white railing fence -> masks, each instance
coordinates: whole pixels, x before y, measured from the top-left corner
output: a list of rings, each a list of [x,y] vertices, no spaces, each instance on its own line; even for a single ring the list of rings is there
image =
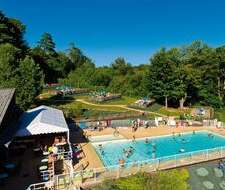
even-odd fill
[[[186,153],[179,154],[155,159],[151,159],[143,161],[128,163],[123,167],[119,167],[118,165],[107,167],[100,168],[88,169],[81,171],[77,171],[72,174],[65,174],[56,176],[56,181],[55,188],[58,190],[68,189],[82,186],[86,187],[102,181],[106,179],[115,179],[120,177],[124,177],[141,172],[151,172],[166,169],[179,167],[192,164],[221,158],[225,157],[225,147],[216,148]]]
[[[37,184],[30,185],[26,190],[41,190],[52,189],[56,190],[73,189],[81,187],[81,186],[86,187],[100,182],[106,179],[115,179],[120,177],[124,177],[141,172],[151,172],[166,169],[179,167],[192,164],[210,160],[219,159],[225,157],[225,146],[223,147],[208,149],[204,150],[178,154],[176,155],[159,158],[127,163],[122,167],[118,165],[100,168],[88,169],[81,171],[76,171],[72,173],[58,175],[54,177],[54,180]]]

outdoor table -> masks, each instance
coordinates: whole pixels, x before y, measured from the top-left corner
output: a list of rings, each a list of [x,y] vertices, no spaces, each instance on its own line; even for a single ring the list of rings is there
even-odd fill
[[[39,167],[40,172],[41,171],[46,170],[49,168],[45,165],[43,165]]]
[[[49,152],[43,152],[44,157],[45,156],[49,155]]]
[[[48,162],[48,158],[44,158],[46,159],[42,159],[41,162],[41,163],[45,163]]]
[[[40,148],[38,147],[36,148],[34,148],[33,151],[36,152],[40,151]]]

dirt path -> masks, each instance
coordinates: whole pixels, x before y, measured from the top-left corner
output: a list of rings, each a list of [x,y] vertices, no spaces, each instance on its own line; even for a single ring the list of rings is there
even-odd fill
[[[111,105],[95,104],[82,99],[76,99],[77,102],[80,102],[84,104],[95,106],[102,107],[107,107],[105,108],[110,107],[120,108],[124,109],[137,112],[142,113],[147,113],[157,115],[162,117],[165,116],[165,115],[154,112],[148,111],[144,111],[139,109],[133,108],[131,108],[126,105],[118,105],[120,104]]]

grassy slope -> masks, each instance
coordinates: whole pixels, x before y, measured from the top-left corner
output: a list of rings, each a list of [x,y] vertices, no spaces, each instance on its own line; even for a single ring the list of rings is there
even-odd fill
[[[137,99],[135,98],[124,96],[122,98],[109,101],[103,103],[99,103],[99,105],[91,105],[85,104],[81,102],[76,102],[75,99],[80,99],[84,100],[88,102],[92,102],[89,100],[89,96],[85,95],[80,95],[72,96],[75,98],[70,101],[66,100],[67,101],[62,100],[60,101],[53,96],[45,94],[46,95],[42,97],[46,98],[38,103],[40,104],[45,104],[51,106],[55,106],[61,109],[71,109],[75,110],[82,109],[88,109],[92,111],[93,112],[106,112],[111,113],[109,112],[116,113],[127,112],[131,113],[133,112],[126,109],[118,107],[112,107],[109,105],[128,105],[128,106],[134,103]],[[143,109],[136,107],[140,110],[150,111],[153,112],[169,116],[177,116],[177,117],[184,112],[179,110],[180,109],[171,108],[165,109],[165,107],[156,103],[149,107],[150,108]],[[188,110],[184,113],[189,113],[190,111]],[[102,107],[100,105],[104,105],[106,106]],[[94,103],[97,104],[98,104],[98,103]]]

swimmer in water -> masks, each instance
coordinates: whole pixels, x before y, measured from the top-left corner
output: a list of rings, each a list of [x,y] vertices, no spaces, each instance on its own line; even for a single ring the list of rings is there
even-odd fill
[[[209,132],[208,137],[212,137],[214,136],[210,133]]]
[[[193,135],[195,135],[195,130],[193,130]]]
[[[148,138],[146,138],[145,141],[146,144],[150,143],[149,142]]]

